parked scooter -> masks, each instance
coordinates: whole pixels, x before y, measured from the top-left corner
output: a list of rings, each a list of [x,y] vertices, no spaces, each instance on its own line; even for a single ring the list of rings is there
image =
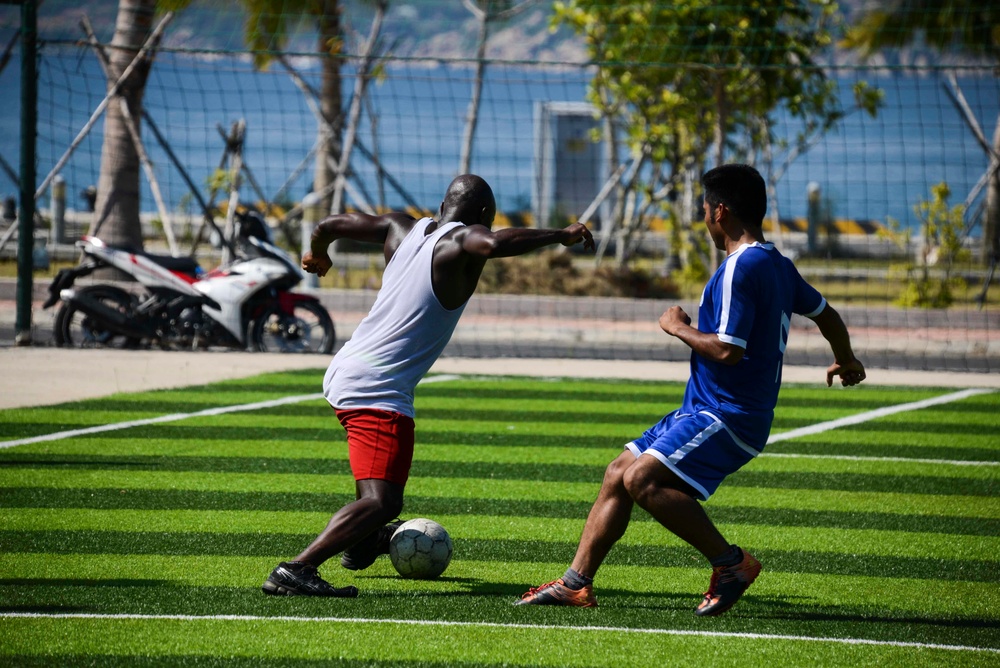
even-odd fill
[[[239,225],[238,244],[234,244],[238,260],[204,274],[193,258],[158,255],[107,245],[97,237],[87,236],[77,243],[86,257],[80,266],[60,271],[49,288],[50,296],[43,308],[62,302],[55,320],[55,342],[61,346],[86,347],[139,347],[154,346],[170,349],[197,349],[215,347],[256,350],[261,352],[330,353],[335,345],[335,329],[330,315],[314,296],[290,291],[304,277],[293,258],[270,241],[270,232],[260,215],[253,211],[237,215]],[[97,284],[75,289],[74,281],[104,267],[114,267],[133,277],[142,289],[131,292],[116,285]]]

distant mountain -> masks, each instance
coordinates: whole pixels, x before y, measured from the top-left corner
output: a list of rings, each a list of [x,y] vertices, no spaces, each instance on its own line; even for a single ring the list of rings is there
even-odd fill
[[[460,0],[412,0],[408,2],[392,1],[384,23],[383,36],[386,44],[392,45],[392,54],[397,58],[459,60],[474,57],[478,29],[475,20]],[[551,2],[543,0],[511,21],[492,24],[486,56],[495,60],[579,64],[587,61],[586,51],[580,39],[567,28],[550,30]],[[196,0],[185,9],[177,13],[165,36],[164,45],[171,48],[227,52],[244,50],[245,14],[236,2],[221,0]],[[44,41],[79,40],[83,34],[79,27],[80,18],[88,16],[102,42],[111,42],[117,11],[117,0],[43,0],[38,13],[39,37]],[[958,56],[943,56],[918,43],[906,49],[876,55],[869,64],[895,66],[928,66],[946,63],[969,64]],[[374,9],[364,0],[342,0],[342,14],[347,35],[345,53],[357,52],[360,39],[367,35]],[[297,24],[284,51],[292,53],[314,54],[317,48],[310,18],[304,15]],[[18,8],[13,5],[0,5],[0,39],[9,40],[18,26]],[[873,0],[841,0],[841,9],[849,20]],[[858,64],[858,58],[855,53],[835,51],[831,60],[838,65]]]
[[[458,0],[422,0],[418,2],[395,2],[391,4],[384,24],[383,35],[386,43],[393,45],[392,54],[403,58],[458,59],[474,57],[478,29],[473,17]],[[521,61],[582,62],[586,56],[583,47],[568,29],[550,32],[551,4],[543,2],[519,15],[512,21],[492,24],[487,56],[493,59]],[[212,51],[241,51],[245,49],[244,36],[246,17],[238,3],[195,0],[192,4],[176,13],[162,43],[170,48]],[[118,4],[116,0],[44,0],[38,11],[39,37],[44,41],[75,41],[84,37],[79,24],[84,15],[88,17],[102,42],[110,42],[113,36]],[[362,0],[342,0],[342,13],[347,36],[345,51],[356,51],[358,42],[367,35],[373,13],[372,7]],[[310,54],[316,53],[315,34],[308,16],[303,16],[294,26],[286,52]],[[0,5],[0,38],[11,38],[18,25],[18,7]]]

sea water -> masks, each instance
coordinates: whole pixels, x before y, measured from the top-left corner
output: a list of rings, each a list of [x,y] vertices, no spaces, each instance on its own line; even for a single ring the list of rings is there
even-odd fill
[[[974,189],[989,161],[947,92],[944,74],[882,70],[835,72],[845,117],[789,166],[776,189],[781,217],[805,217],[808,188],[817,186],[834,217],[885,221],[891,217],[910,229],[920,223],[913,209],[939,181],[950,184],[953,204],[961,203]],[[305,96],[282,66],[273,63],[267,72],[256,72],[245,58],[160,54],[151,71],[143,106],[205,198],[211,173],[225,165],[223,136],[239,118],[247,123],[243,159],[266,198],[297,202],[310,190],[317,123]],[[393,207],[414,203],[428,210],[436,209],[446,185],[457,172],[474,76],[468,64],[391,62],[384,65],[381,78],[369,84],[351,162],[357,192],[366,202]],[[495,63],[486,70],[471,167],[493,184],[501,211],[529,211],[535,168],[534,108],[541,101],[585,101],[591,73],[583,68],[545,68]],[[37,182],[48,175],[103,98],[106,84],[92,52],[48,49],[39,60]],[[19,67],[16,56],[0,75],[5,104],[0,104],[0,156],[17,170],[20,140]],[[80,144],[62,172],[70,194],[69,207],[84,207],[77,194],[98,180],[103,119]],[[145,123],[142,135],[169,208],[197,212],[187,184]],[[960,89],[989,142],[1000,110],[1000,84],[994,76],[960,76]],[[884,91],[884,104],[875,118],[855,109],[851,89],[859,78]],[[791,141],[800,124],[785,113],[776,113],[775,135]],[[343,84],[345,114],[355,82],[353,69],[346,68]],[[155,208],[145,176],[140,178],[143,211]],[[0,173],[0,195],[16,194],[14,179]],[[304,64],[301,73],[312,87],[319,88],[319,71]],[[259,198],[245,179],[240,193],[243,201]],[[376,161],[397,185],[377,177]]]

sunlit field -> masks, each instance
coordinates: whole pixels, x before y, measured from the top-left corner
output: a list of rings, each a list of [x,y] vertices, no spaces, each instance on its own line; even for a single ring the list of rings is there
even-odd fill
[[[705,507],[729,539],[753,552],[764,565],[761,576],[736,607],[718,619],[693,615],[711,571],[701,556],[636,509],[632,525],[595,580],[599,608],[586,610],[512,605],[527,588],[559,577],[568,565],[607,464],[625,444],[681,401],[683,384],[433,376],[417,389],[417,449],[403,518],[430,517],[445,526],[454,540],[455,556],[444,575],[433,581],[403,580],[384,556],[365,572],[346,571],[335,558],[319,570],[334,586],[357,585],[357,599],[272,598],[259,589],[273,565],[298,553],[353,494],[343,430],[318,392],[322,371],[309,371],[0,413],[0,665],[254,666],[570,666],[717,665],[1000,666],[1000,393],[862,386],[850,389],[786,385],[781,393],[771,443],[763,455],[726,481]]]

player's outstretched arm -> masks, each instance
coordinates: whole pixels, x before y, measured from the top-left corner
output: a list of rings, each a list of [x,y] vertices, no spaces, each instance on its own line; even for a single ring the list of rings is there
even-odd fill
[[[849,333],[840,315],[831,305],[827,304],[821,313],[812,318],[830,345],[836,361],[827,370],[827,384],[831,387],[834,376],[840,376],[842,386],[853,386],[865,380],[866,376],[863,364],[855,357],[851,344]]]
[[[310,249],[303,255],[302,268],[307,272],[323,276],[328,272],[332,265],[328,252],[329,245],[338,239],[345,238],[363,242],[384,244],[395,226],[403,225],[408,227],[415,220],[407,214],[398,212],[376,216],[360,213],[349,213],[330,216],[321,221],[313,231],[310,242]]]
[[[565,246],[572,246],[582,242],[585,249],[594,250],[594,241],[591,231],[584,225],[578,222],[561,229],[509,228],[493,231],[478,225],[469,226],[461,241],[463,251],[471,255],[487,259],[521,255],[550,245],[561,244]]]

